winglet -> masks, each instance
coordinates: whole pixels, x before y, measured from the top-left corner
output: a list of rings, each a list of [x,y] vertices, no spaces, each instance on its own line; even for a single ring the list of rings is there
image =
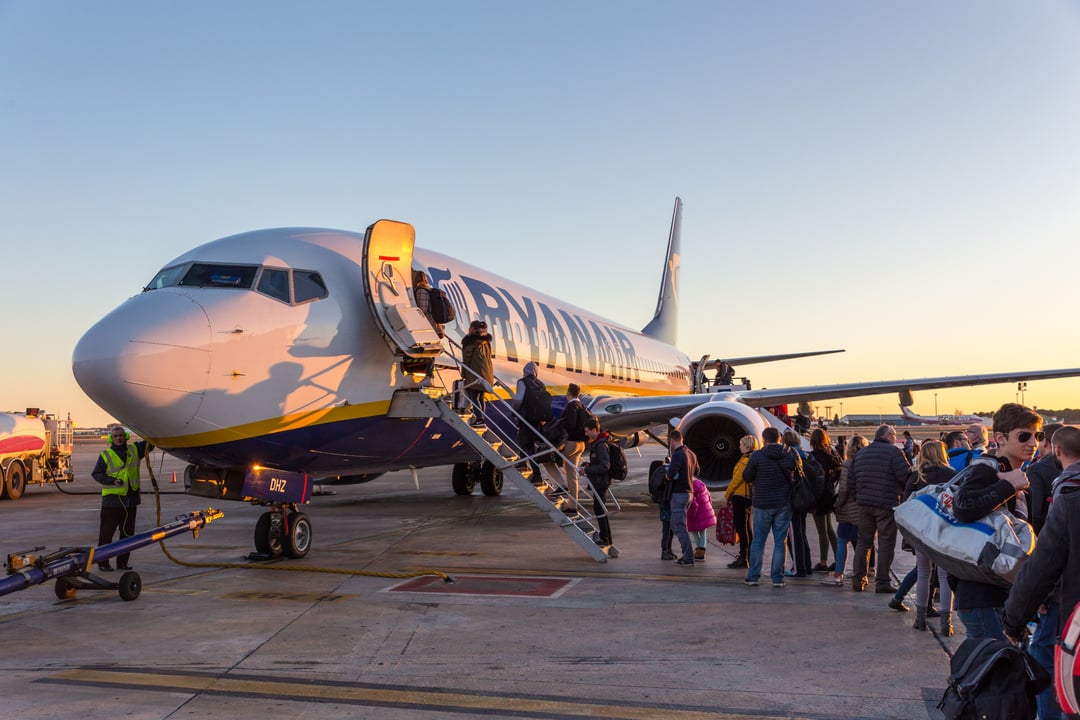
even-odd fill
[[[680,243],[682,210],[682,200],[676,197],[659,297],[654,317],[642,331],[643,334],[653,337],[670,345],[677,345],[678,286],[681,257]]]

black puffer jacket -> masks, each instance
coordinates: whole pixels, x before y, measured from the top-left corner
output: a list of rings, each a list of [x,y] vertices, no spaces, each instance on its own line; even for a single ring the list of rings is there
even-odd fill
[[[792,474],[799,459],[794,451],[779,443],[769,443],[762,449],[752,453],[743,474],[744,481],[752,484],[752,506],[763,510],[784,507],[789,503]]]
[[[908,472],[910,468],[901,450],[887,440],[882,439],[874,441],[856,455],[848,478],[849,490],[858,505],[891,509],[898,505],[905,486]]]
[[[956,475],[956,471],[949,466],[937,465],[926,465],[923,469],[923,478],[920,478],[917,468],[909,471],[908,477],[903,496],[905,500],[915,491],[931,485],[938,485],[946,483]]]
[[[1039,535],[1034,552],[1021,569],[1005,604],[1004,623],[1006,631],[1011,637],[1020,637],[1020,632],[1045,598],[1057,579],[1061,578],[1059,601],[1061,610],[1058,627],[1059,635],[1072,609],[1080,602],[1080,485],[1064,484],[1052,503],[1042,531]],[[1080,482],[1080,477],[1074,477],[1072,482]]]

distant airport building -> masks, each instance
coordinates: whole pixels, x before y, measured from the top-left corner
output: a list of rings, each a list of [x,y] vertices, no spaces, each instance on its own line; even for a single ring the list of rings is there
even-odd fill
[[[882,424],[887,424],[897,426],[916,426],[920,424],[910,420],[899,414],[848,414],[840,418],[839,422],[841,425],[860,426],[876,426]]]

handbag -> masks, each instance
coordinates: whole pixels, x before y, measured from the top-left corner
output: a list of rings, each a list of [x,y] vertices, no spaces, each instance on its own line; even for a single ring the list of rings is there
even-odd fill
[[[1035,538],[1030,524],[1013,516],[1006,508],[1000,507],[978,521],[967,523],[957,520],[952,511],[955,493],[966,474],[961,472],[950,482],[940,485],[931,485],[915,492],[894,510],[895,523],[909,543],[957,578],[1010,588],[1022,565],[1034,550]]]
[[[725,545],[733,545],[737,543],[737,536],[734,524],[734,509],[729,505],[722,505],[716,509],[716,539],[718,543]]]

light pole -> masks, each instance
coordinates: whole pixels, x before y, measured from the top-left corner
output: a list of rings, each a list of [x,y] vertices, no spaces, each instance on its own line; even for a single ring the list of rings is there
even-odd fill
[[[844,417],[843,402],[839,402],[839,415],[842,420]]]
[[[939,415],[938,414],[937,395],[936,391],[934,394],[934,400],[935,406],[934,404],[935,410],[935,416]]]
[[[1020,393],[1020,403],[1025,404],[1024,394],[1026,390],[1027,382],[1018,382],[1018,389]]]

